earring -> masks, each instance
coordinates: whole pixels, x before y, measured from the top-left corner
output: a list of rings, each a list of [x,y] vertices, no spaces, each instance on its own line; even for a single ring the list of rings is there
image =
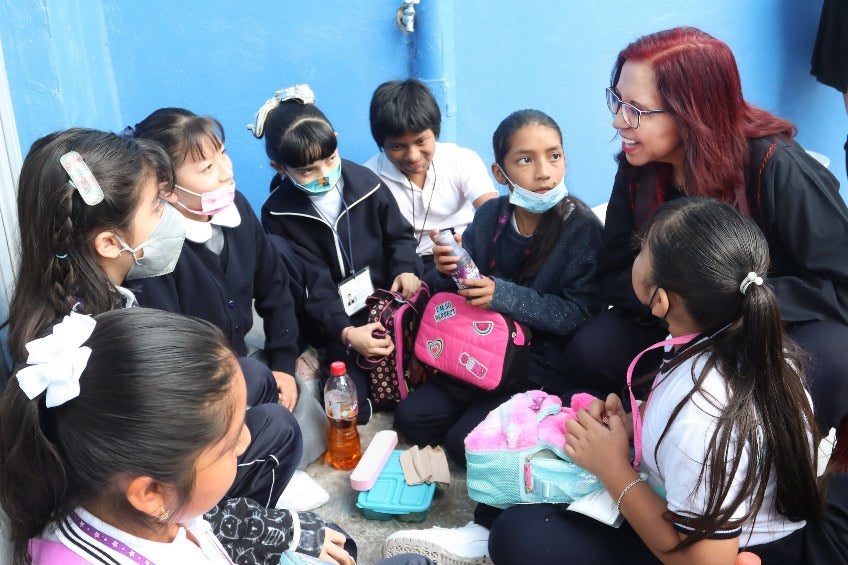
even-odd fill
[[[163,506],[160,510],[156,516],[156,519],[160,522],[166,522],[170,516],[170,511]]]

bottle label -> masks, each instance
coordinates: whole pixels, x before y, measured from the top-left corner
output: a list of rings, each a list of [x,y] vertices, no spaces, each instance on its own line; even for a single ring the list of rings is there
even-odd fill
[[[468,262],[460,263],[451,276],[460,289],[466,288],[466,285],[462,285],[459,281],[463,279],[478,279],[482,278],[478,268],[472,260],[468,259]]]
[[[349,420],[355,418],[358,414],[358,406],[356,402],[335,402],[327,401],[327,413],[330,418],[337,420]]]

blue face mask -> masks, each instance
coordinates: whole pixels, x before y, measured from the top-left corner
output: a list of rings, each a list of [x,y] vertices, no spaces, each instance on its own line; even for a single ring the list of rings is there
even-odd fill
[[[341,160],[338,165],[326,176],[316,178],[305,184],[300,184],[294,181],[293,177],[290,174],[289,177],[295,187],[310,195],[320,196],[326,193],[336,186],[341,176]]]
[[[568,191],[564,183],[564,177],[557,185],[547,192],[543,194],[539,194],[521,187],[512,181],[501,168],[502,172],[512,186],[512,188],[509,198],[510,203],[514,205],[522,208],[529,212],[540,214],[546,212],[557,204],[568,195]]]

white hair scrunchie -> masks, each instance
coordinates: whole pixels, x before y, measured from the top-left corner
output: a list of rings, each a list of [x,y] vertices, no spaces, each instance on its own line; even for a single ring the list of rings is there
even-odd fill
[[[754,284],[760,287],[763,283],[763,278],[759,276],[754,271],[748,273],[746,277],[742,281],[739,287],[740,292],[744,295],[751,284]]]
[[[294,100],[303,104],[314,104],[315,100],[314,94],[308,84],[300,84],[281,89],[275,92],[274,96],[267,100],[260,108],[257,113],[254,123],[247,124],[246,128],[253,133],[256,138],[261,138],[264,134],[264,127],[268,114],[275,109],[281,103],[288,100]]]
[[[46,390],[46,407],[51,408],[61,405],[79,395],[80,389],[79,378],[85,369],[92,350],[82,345],[90,336],[96,324],[95,320],[89,316],[72,312],[59,323],[54,326],[50,335],[28,342],[26,348],[29,354],[27,360],[28,366],[18,371],[17,376],[18,384],[28,398],[33,399]]]

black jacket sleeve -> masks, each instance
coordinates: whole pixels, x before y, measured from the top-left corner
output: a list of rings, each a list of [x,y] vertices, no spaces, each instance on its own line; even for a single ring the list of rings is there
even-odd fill
[[[629,177],[620,168],[616,176],[611,196],[608,204],[603,232],[603,245],[600,253],[599,268],[603,299],[610,305],[621,308],[626,308],[634,312],[639,312],[641,306],[632,288],[631,275],[632,265],[638,252],[635,246],[635,216],[630,197]]]
[[[252,211],[246,211],[243,215],[243,222],[249,223],[253,233],[256,256],[256,266],[253,279],[254,293],[254,307],[263,321],[265,336],[265,351],[271,369],[294,375],[296,360],[298,356],[298,327],[293,299],[290,292],[289,275],[277,251]]]
[[[837,179],[793,141],[776,140],[770,158],[764,161],[753,150],[750,170],[753,202],[759,204],[760,216],[758,220],[768,239],[772,265],[769,274],[769,281],[778,298],[783,319],[789,323],[815,320],[848,323],[848,209],[840,195]]]

